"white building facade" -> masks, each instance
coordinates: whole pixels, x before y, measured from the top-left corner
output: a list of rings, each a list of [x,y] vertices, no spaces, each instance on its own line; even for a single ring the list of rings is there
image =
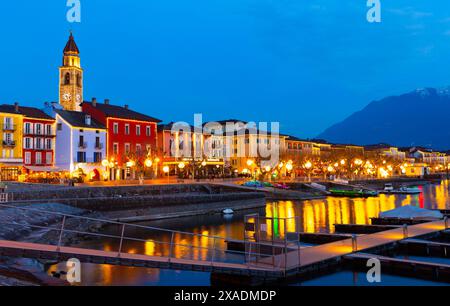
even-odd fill
[[[106,151],[106,139],[107,131],[105,127],[91,118],[89,115],[80,112],[56,110],[56,134],[55,157],[55,166],[63,170],[68,171],[73,174],[77,172],[85,176],[90,180],[99,180],[103,179],[107,169],[102,165],[102,161],[107,158]]]

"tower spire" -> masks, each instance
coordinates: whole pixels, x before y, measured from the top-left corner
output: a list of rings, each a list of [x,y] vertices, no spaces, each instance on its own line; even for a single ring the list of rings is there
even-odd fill
[[[72,55],[76,54],[77,55],[80,53],[78,47],[76,43],[71,29],[70,31],[70,35],[67,43],[64,49],[64,55]]]

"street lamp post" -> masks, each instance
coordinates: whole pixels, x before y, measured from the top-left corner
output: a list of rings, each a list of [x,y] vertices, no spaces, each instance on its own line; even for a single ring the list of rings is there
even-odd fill
[[[170,178],[169,174],[170,170],[169,166],[165,166],[163,167],[163,171],[167,176],[167,180],[168,184],[170,182]]]

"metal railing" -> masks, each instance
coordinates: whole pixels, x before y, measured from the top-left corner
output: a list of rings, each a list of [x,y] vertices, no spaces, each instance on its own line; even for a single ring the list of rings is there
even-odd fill
[[[87,142],[79,142],[78,145],[79,148],[86,149],[88,145],[87,146]]]
[[[53,129],[49,130],[41,130],[39,131],[31,129],[25,129],[24,128],[23,133],[25,136],[37,136],[52,137],[57,135]]]
[[[3,141],[3,146],[8,147],[14,147],[16,146],[16,142],[11,140],[8,141],[6,140]]]
[[[249,251],[228,250],[225,246],[228,238],[173,230],[135,224],[126,223],[56,212],[21,206],[6,204],[0,204],[0,208],[20,210],[24,212],[21,216],[27,212],[31,212],[34,216],[41,214],[52,216],[57,219],[52,226],[39,225],[0,221],[0,224],[17,227],[44,230],[57,233],[54,243],[58,252],[64,245],[64,236],[70,234],[97,238],[107,242],[108,247],[104,247],[101,251],[114,252],[118,258],[127,254],[147,255],[150,262],[153,257],[165,258],[170,263],[180,259],[188,261],[193,266],[196,262],[200,265],[215,265],[219,267],[223,264],[239,264],[244,268],[251,269],[252,267],[269,271],[282,272],[286,267],[286,261],[278,256],[264,262],[255,262],[252,258],[270,258],[270,254],[257,252],[259,242],[241,241],[244,245],[249,246]],[[70,227],[81,223],[81,222],[101,224],[101,229],[109,228],[119,232],[116,234],[112,233],[92,232]],[[84,246],[78,248],[86,250],[99,250]],[[110,247],[110,242],[117,241],[114,247]],[[142,236],[148,237],[143,240]],[[77,222],[69,222],[75,220]]]
[[[3,124],[2,129],[4,131],[15,131],[17,129],[17,125],[11,124]]]

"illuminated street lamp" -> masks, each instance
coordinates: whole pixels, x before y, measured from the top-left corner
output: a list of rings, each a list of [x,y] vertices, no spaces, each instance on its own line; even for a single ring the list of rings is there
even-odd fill
[[[313,164],[309,161],[307,161],[304,166],[308,171],[307,170],[308,174],[308,181],[311,181],[311,174],[310,169],[312,168]]]
[[[341,165],[345,165],[346,163],[345,159],[342,159],[340,162]]]
[[[247,164],[249,167],[253,166],[254,162],[253,160],[249,159],[247,160]]]
[[[163,172],[167,175],[167,179],[169,183],[170,178],[169,177],[169,173],[170,169],[169,166],[165,166],[163,168]]]
[[[178,168],[182,170],[184,169],[186,165],[184,165],[186,164],[182,162],[178,164]]]
[[[265,169],[266,172],[270,172],[271,171],[271,167],[270,166],[266,166]]]
[[[333,172],[334,172],[334,170],[333,166],[330,165],[330,167],[329,165],[327,169],[329,173],[330,171],[330,173]]]
[[[305,163],[305,168],[309,170],[310,169],[312,168],[312,163],[309,161]]]
[[[292,171],[293,167],[293,165],[291,163],[287,163],[289,164],[286,164],[286,168],[289,172]]]
[[[145,162],[145,166],[148,168],[152,167],[153,163],[151,159],[146,159]]]
[[[207,163],[204,159],[204,162],[203,160],[201,164],[204,168],[207,164]]]

